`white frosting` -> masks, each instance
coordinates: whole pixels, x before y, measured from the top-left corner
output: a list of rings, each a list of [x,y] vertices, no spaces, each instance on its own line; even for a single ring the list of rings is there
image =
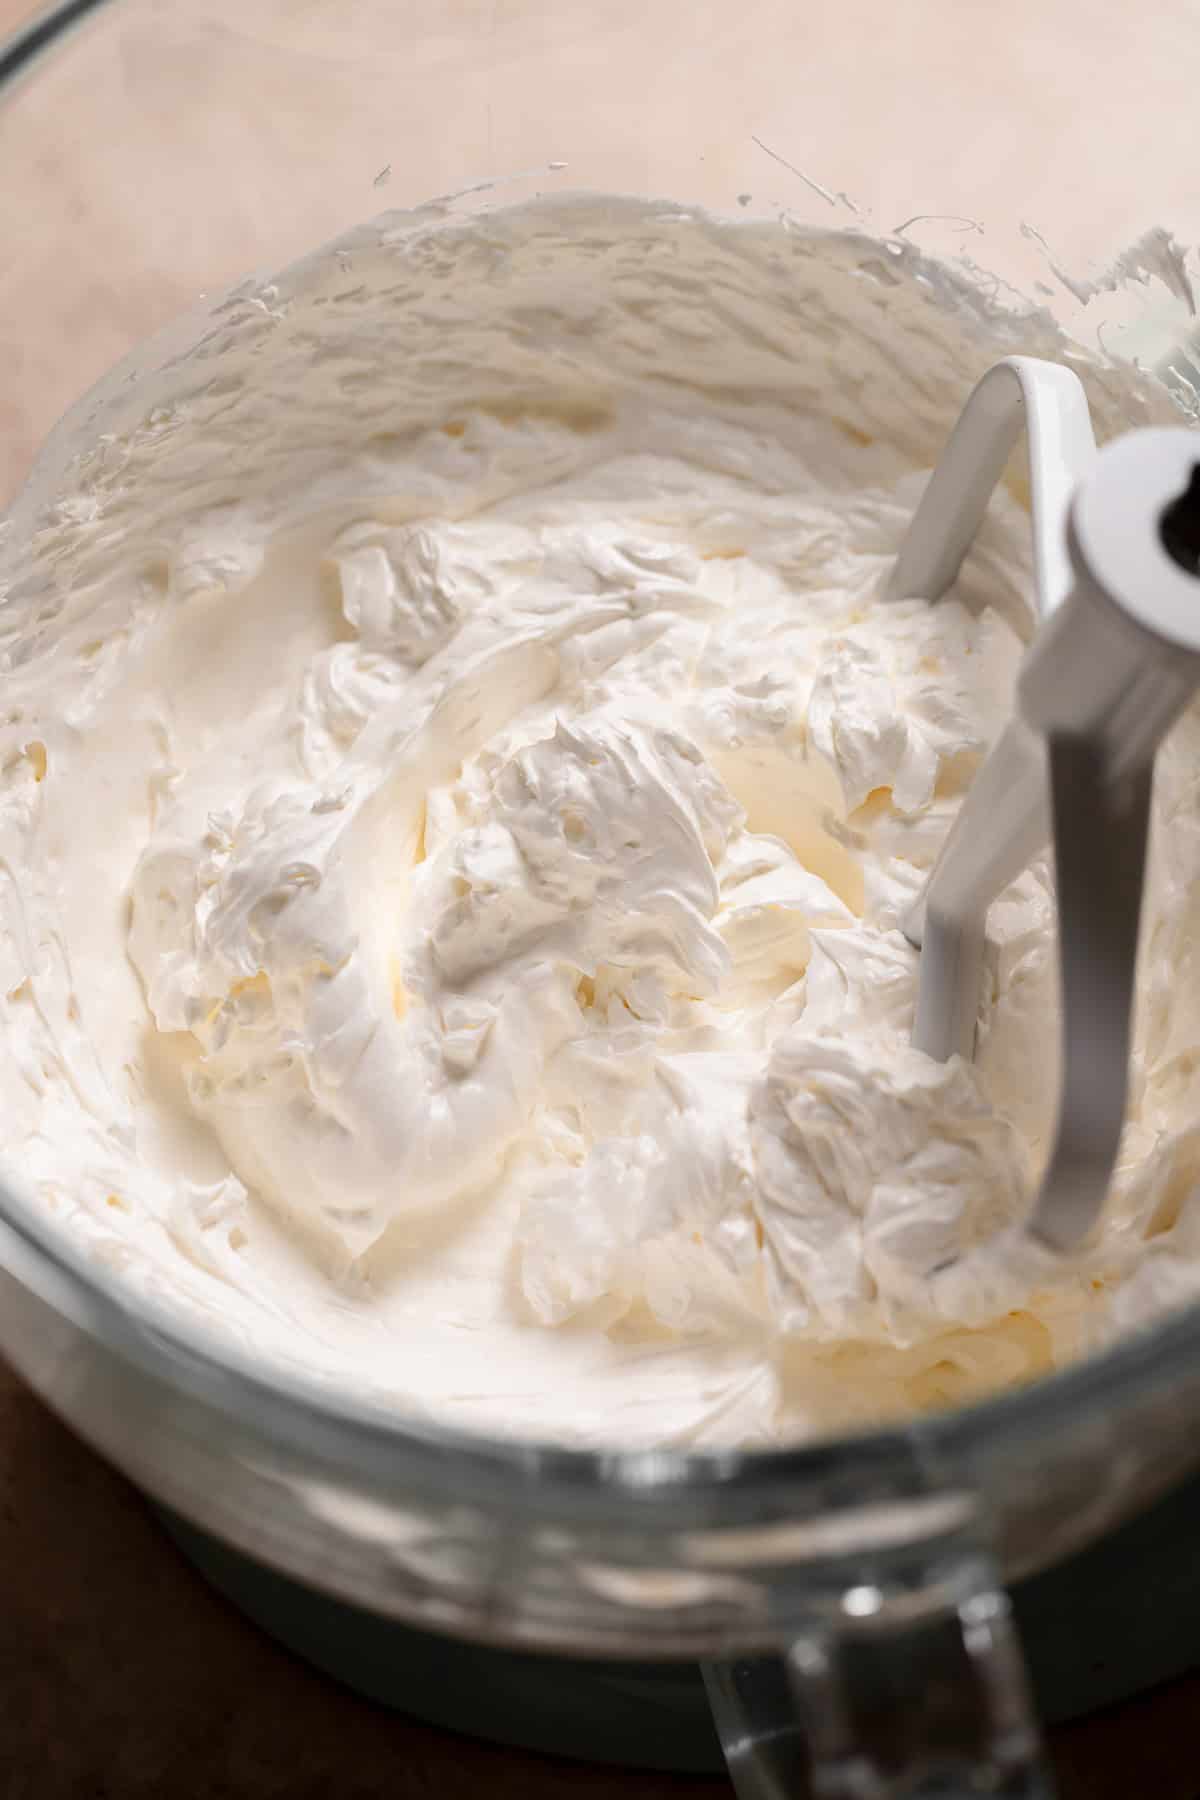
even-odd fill
[[[920,483],[975,373],[1013,347],[1064,354],[1045,318],[1004,314],[906,249],[627,203],[573,200],[475,218],[391,217],[231,301],[85,404],[51,446],[5,545],[5,712],[0,727],[0,1099],[13,1175],[111,1264],[278,1360],[488,1429],[627,1441],[773,1439],[869,1419],[1025,1379],[1197,1292],[1196,1149],[1185,1127],[1198,1098],[1200,893],[1197,719],[1187,718],[1166,751],[1132,1120],[1118,1192],[1099,1240],[1072,1264],[1033,1262],[991,1287],[933,1278],[940,1265],[1021,1215],[1047,1147],[1055,1083],[1053,904],[1040,866],[996,906],[978,1062],[936,1065],[909,1047],[916,961],[897,924],[1007,708],[1027,618],[1028,522],[1017,491],[1001,494],[955,594],[937,606],[882,597]],[[1169,413],[1141,378],[1079,361],[1104,431]]]

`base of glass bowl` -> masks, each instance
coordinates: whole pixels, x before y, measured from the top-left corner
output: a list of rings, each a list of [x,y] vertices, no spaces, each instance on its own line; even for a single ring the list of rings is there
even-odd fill
[[[329,1597],[255,1562],[160,1507],[162,1522],[187,1559],[244,1614],[298,1656],[370,1700],[443,1728],[475,1737],[578,1760],[689,1773],[715,1773],[724,1768],[697,1664],[604,1662],[502,1651],[422,1632]],[[1013,1600],[1041,1718],[1052,1724],[1097,1710],[1200,1666],[1200,1559],[1193,1553],[1200,1526],[1200,1472],[1134,1520],[1080,1554],[1014,1587]]]

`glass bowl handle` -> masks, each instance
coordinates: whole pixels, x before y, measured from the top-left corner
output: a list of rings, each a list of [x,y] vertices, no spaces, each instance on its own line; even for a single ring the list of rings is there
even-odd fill
[[[951,1563],[929,1568],[927,1583],[914,1586],[910,1567],[892,1581],[885,1566],[843,1590],[836,1605],[824,1605],[778,1657],[708,1663],[703,1670],[715,1722],[738,1800],[983,1800],[1053,1800],[1054,1787],[1046,1766],[1007,1596],[990,1556],[974,1547]]]

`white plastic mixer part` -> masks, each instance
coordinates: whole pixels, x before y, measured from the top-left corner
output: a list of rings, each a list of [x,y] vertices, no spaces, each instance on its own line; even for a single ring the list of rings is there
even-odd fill
[[[939,599],[953,583],[1023,428],[1027,435],[1037,612],[1043,619],[1065,599],[1073,583],[1065,529],[1068,506],[1078,482],[1095,461],[1096,449],[1086,394],[1078,377],[1063,365],[1028,357],[1009,357],[997,363],[981,378],[968,400],[914,515],[888,589],[895,598]]]
[[[973,783],[906,930],[922,951],[913,1042],[939,1059],[973,1051],[987,908],[1001,890],[1050,839],[1056,863],[1063,1018],[1063,1069],[1056,1139],[1027,1230],[1053,1250],[1069,1250],[1089,1232],[1105,1201],[1124,1118],[1134,981],[1154,752],[1200,684],[1200,438],[1184,429],[1132,432],[1096,454],[1079,425],[1077,380],[1049,382],[1043,365],[1017,359],[990,372],[976,389],[924,497],[897,566],[892,592],[911,593],[917,574],[952,581],[1004,463],[993,397],[1001,369],[1011,408],[1015,373],[1021,386],[1006,428],[1011,449],[1023,406],[1028,417],[1040,626],[1024,660],[1017,685],[1017,712]],[[1067,429],[1043,429],[1066,395]],[[1072,467],[1083,476],[1072,497],[1067,477]]]
[[[1015,356],[993,366],[973,390],[924,493],[895,566],[889,590],[894,597],[939,600],[954,581],[1023,427],[1027,435],[1037,618],[1044,622],[1065,600],[1074,584],[1066,533],[1067,510],[1079,479],[1095,464],[1096,446],[1085,392],[1077,376],[1063,365]],[[974,783],[971,801],[950,833],[921,900],[905,930],[923,955],[913,1042],[938,1060],[973,1053],[988,904],[1044,845],[1050,833],[1044,747],[1017,716],[995,746]],[[966,855],[961,842],[974,816],[990,821],[987,833],[976,831]]]

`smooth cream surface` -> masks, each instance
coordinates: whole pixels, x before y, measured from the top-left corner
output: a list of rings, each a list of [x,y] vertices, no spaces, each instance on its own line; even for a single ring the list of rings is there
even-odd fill
[[[939,604],[884,599],[885,580],[928,469],[975,375],[1012,348],[1073,357],[1090,388],[1101,436],[1172,413],[1150,382],[1072,353],[1041,314],[1011,314],[901,246],[578,197],[461,219],[441,208],[383,218],[270,282],[254,282],[146,353],[67,420],[9,524],[1,565],[4,696],[0,735],[0,1074],[6,1161],[18,1185],[130,1281],[333,1383],[489,1430],[614,1442],[774,1441],[963,1398],[1046,1371],[1200,1288],[1194,1139],[1200,992],[1189,980],[1200,922],[1199,724],[1186,718],[1163,754],[1132,1110],[1121,1176],[1103,1232],[1079,1259],[976,1285],[932,1279],[948,1258],[1021,1215],[1046,1152],[1055,1092],[1054,912],[1045,867],[1031,869],[995,907],[977,1062],[936,1065],[909,1047],[916,958],[897,929],[982,754],[1005,718],[1029,613],[1029,532],[1018,483],[1000,494],[955,592]]]

